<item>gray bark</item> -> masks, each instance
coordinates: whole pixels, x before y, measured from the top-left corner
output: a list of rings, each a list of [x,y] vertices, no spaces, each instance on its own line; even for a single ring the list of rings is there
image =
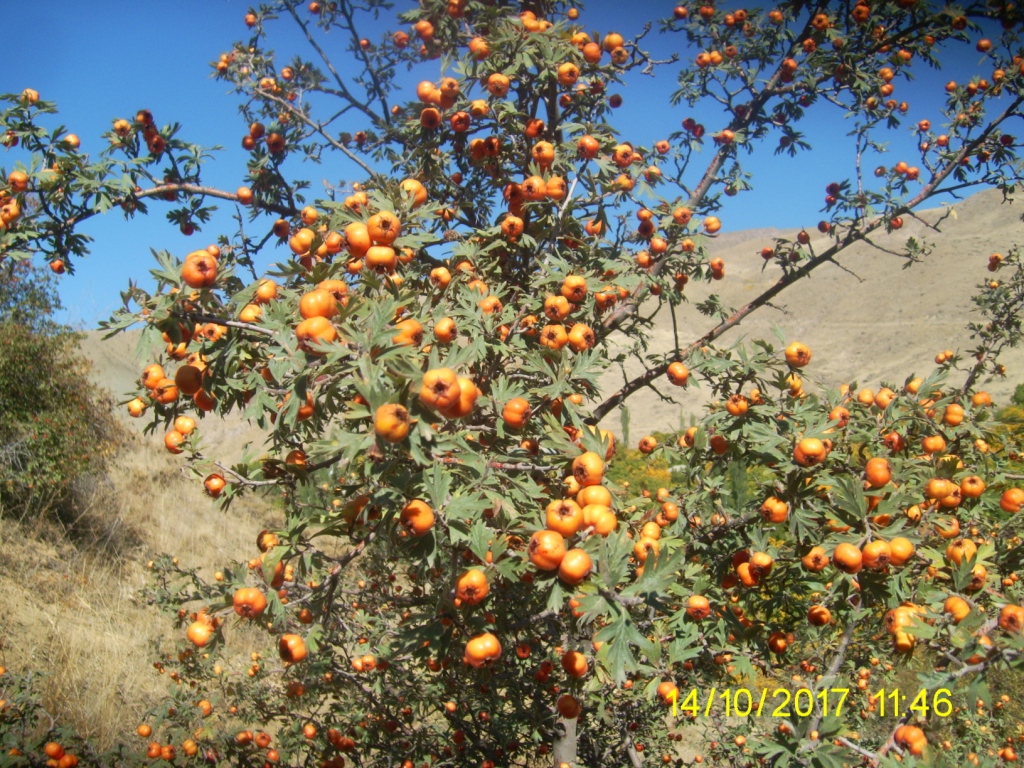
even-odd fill
[[[553,745],[554,768],[558,768],[562,763],[568,763],[572,768],[576,768],[577,734],[577,719],[567,720],[560,717],[555,727],[556,732]]]

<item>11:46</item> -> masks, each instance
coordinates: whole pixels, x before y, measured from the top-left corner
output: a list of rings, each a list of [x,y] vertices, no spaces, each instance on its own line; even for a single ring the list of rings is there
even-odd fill
[[[954,709],[950,698],[951,690],[943,688],[937,689],[932,696],[929,706],[929,692],[925,689],[921,689],[910,703],[909,709],[905,708],[909,697],[902,695],[898,688],[887,691],[883,687],[872,697],[878,702],[878,717],[899,717],[912,712],[918,713],[925,717],[931,712],[940,717],[948,717]]]

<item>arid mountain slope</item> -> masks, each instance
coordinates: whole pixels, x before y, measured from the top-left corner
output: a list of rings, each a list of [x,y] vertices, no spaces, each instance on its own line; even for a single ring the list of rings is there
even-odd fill
[[[772,326],[781,328],[787,340],[800,340],[812,347],[813,358],[805,376],[831,386],[847,381],[874,388],[882,384],[901,385],[910,374],[922,375],[934,369],[934,356],[945,348],[964,353],[973,346],[965,325],[977,316],[971,298],[979,284],[994,277],[986,268],[991,252],[1005,253],[1012,244],[1024,242],[1024,201],[1003,204],[1001,192],[989,189],[955,205],[951,214],[944,208],[921,212],[918,220],[907,216],[902,230],[872,239],[880,247],[897,252],[910,236],[926,241],[933,249],[922,261],[906,268],[906,260],[863,243],[851,248],[838,260],[842,267],[828,263],[779,295],[774,307],[760,309],[717,342],[725,347],[742,339],[773,338]],[[719,294],[725,307],[741,307],[778,279],[779,269],[765,266],[759,251],[777,236],[794,237],[799,230],[736,231],[718,238],[711,252],[726,261],[726,277],[721,282],[690,284],[685,288],[692,302],[679,309],[680,343],[685,346],[713,327],[714,321],[700,314],[693,306],[712,292]],[[678,406],[662,402],[651,390],[640,391],[629,400],[631,442],[651,431],[668,429],[698,413],[707,400],[706,391],[692,386],[682,391],[666,385],[658,389],[677,396]],[[998,402],[1007,402],[1017,383],[1024,381],[1024,348],[1006,352],[1007,378],[984,384]],[[668,352],[673,346],[672,320],[667,310],[657,316],[651,339],[651,350]],[[614,392],[623,381],[620,371],[612,370],[601,380],[604,392]],[[827,248],[828,238],[818,234],[815,218],[806,224],[816,250]],[[604,426],[621,434],[618,413],[607,416]],[[635,364],[626,368],[630,378],[643,371]]]

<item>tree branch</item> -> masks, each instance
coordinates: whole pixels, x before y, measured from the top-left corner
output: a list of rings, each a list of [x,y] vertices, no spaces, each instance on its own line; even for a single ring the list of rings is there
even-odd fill
[[[276,332],[270,329],[266,328],[250,323],[222,318],[216,316],[198,313],[188,312],[178,314],[181,318],[203,323],[210,323],[235,328],[269,336],[275,336]]]
[[[288,3],[287,8],[292,17],[302,30],[311,47],[317,52],[337,83],[341,96],[351,105],[365,114],[376,124],[380,126],[383,122],[380,117],[361,101],[354,97],[326,54],[310,33],[307,25],[297,14],[293,5]],[[349,31],[354,35],[354,28],[352,24],[351,13],[347,2],[342,2],[342,11],[349,25]],[[375,84],[379,87],[379,83],[373,70],[369,65],[356,40],[355,50],[360,51],[360,55],[374,79]],[[382,97],[382,102],[386,110],[387,106]]]
[[[238,202],[239,198],[237,193],[189,183],[168,183],[138,191],[134,191],[111,201],[111,207],[133,200],[161,196],[168,192],[182,192]],[[93,208],[82,213],[68,218],[61,224],[62,228],[69,229],[77,224],[105,211]],[[285,216],[296,216],[299,212],[297,208],[282,205],[275,203],[265,203],[258,207]]]

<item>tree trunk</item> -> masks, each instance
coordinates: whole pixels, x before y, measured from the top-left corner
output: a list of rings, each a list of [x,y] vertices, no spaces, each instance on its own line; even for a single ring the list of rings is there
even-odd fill
[[[572,768],[576,768],[577,734],[577,718],[567,720],[561,717],[555,725],[556,733],[553,745],[554,768],[558,768],[563,763],[569,764]]]

